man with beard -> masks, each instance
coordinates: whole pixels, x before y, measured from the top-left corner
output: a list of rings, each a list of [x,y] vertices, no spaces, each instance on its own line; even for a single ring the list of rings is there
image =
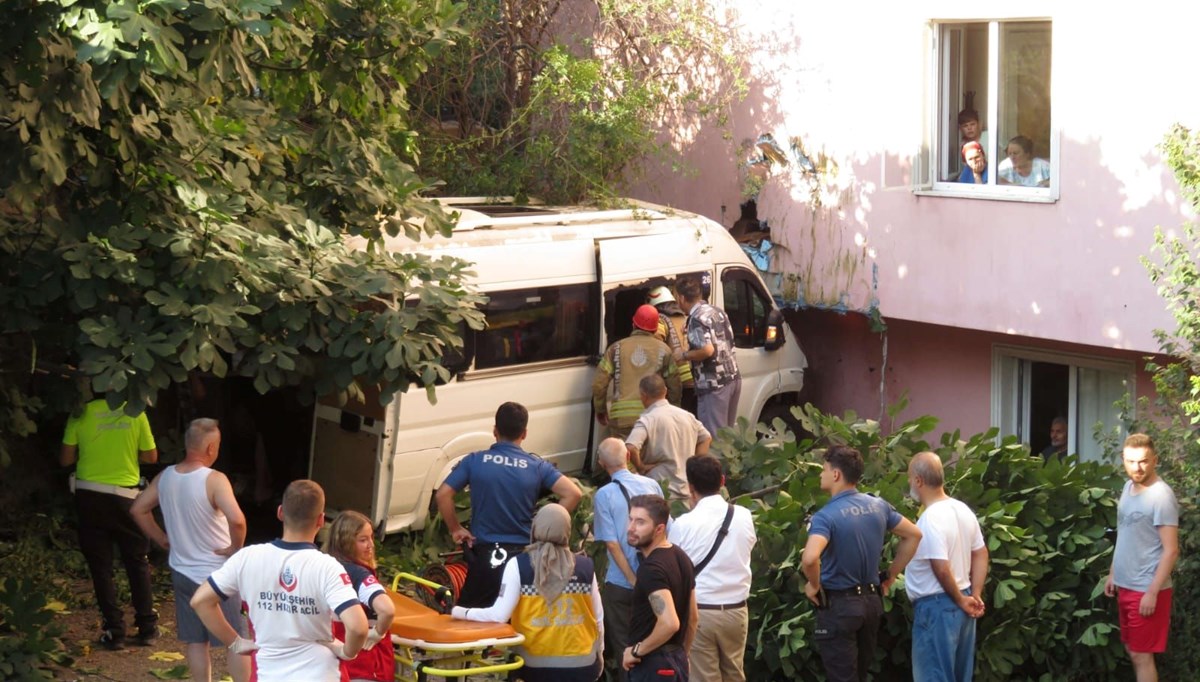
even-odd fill
[[[1118,529],[1111,570],[1105,586],[1105,595],[1118,597],[1121,638],[1130,656],[1138,682],[1154,682],[1158,680],[1154,653],[1165,652],[1172,601],[1172,572],[1179,555],[1179,506],[1172,489],[1156,473],[1157,456],[1152,438],[1144,434],[1132,434],[1125,440],[1123,451],[1123,465],[1130,480],[1125,484],[1118,506]]]
[[[698,618],[692,562],[684,551],[667,541],[668,504],[663,498],[652,495],[639,495],[630,500],[628,543],[640,551],[642,558],[637,572],[632,601],[630,639],[634,644],[624,650],[622,667],[629,672],[630,682],[656,682],[667,679],[685,682],[689,679],[687,653],[692,643]]]
[[[1068,440],[1068,424],[1066,419],[1062,417],[1057,417],[1052,420],[1050,430],[1050,444],[1043,450],[1041,454],[1044,459],[1048,459],[1053,456],[1061,458],[1067,454]]]
[[[646,494],[662,496],[661,487],[657,481],[627,470],[627,446],[619,438],[607,438],[598,445],[598,461],[612,480],[597,490],[593,499],[594,523],[594,540],[607,546],[608,567],[603,579],[602,594],[607,655],[613,658],[618,667],[624,651],[632,642],[629,638],[631,604],[637,569],[639,564],[637,549],[628,544],[628,532],[630,501],[636,496]],[[620,682],[627,682],[628,675],[622,668],[617,675]]]

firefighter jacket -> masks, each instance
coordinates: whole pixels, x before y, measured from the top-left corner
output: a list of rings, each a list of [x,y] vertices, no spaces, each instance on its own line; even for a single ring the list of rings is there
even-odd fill
[[[600,362],[593,383],[593,405],[597,414],[607,414],[610,426],[619,432],[627,432],[637,420],[643,408],[640,398],[639,383],[642,378],[652,373],[658,373],[662,377],[667,387],[669,401],[678,406],[681,396],[681,387],[679,373],[670,348],[651,333],[635,329],[630,336],[610,345]]]

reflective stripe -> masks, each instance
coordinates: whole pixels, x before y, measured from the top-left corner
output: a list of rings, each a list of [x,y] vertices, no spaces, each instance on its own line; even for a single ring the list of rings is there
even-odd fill
[[[635,417],[639,417],[644,408],[640,400],[627,399],[627,400],[614,401],[611,405],[609,414],[610,418]]]
[[[128,488],[76,479],[74,483],[75,489],[115,495],[129,499],[136,499],[141,491],[136,488]]]
[[[587,666],[594,663],[599,653],[598,646],[599,639],[594,651],[583,655],[575,656],[537,656],[518,648],[527,666],[542,668],[574,668]]]
[[[686,338],[682,338],[683,332],[675,325],[670,317],[660,313],[660,321],[664,324],[667,329],[669,342],[672,349],[677,352],[685,352],[688,350],[686,342]],[[693,383],[694,379],[689,361],[684,360],[682,363],[676,363],[681,381],[685,385]]]
[[[610,385],[610,395],[613,399],[618,397],[621,389],[621,357],[619,345],[619,341],[612,345],[612,367],[613,365],[612,375],[613,379]]]

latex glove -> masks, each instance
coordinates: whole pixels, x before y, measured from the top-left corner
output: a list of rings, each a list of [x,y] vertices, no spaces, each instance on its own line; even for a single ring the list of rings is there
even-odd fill
[[[244,655],[248,655],[259,649],[255,641],[244,638],[238,635],[233,642],[228,647],[229,652],[233,654]]]
[[[379,633],[376,629],[371,629],[368,633],[366,640],[362,648],[364,650],[370,650],[384,638],[388,633]]]
[[[356,657],[346,655],[344,649],[344,642],[340,640],[334,639],[335,640],[324,642],[322,643],[328,648],[341,660],[351,660]]]

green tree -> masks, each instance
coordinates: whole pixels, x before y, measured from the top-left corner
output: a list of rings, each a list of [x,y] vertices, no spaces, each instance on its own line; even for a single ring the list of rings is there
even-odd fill
[[[744,93],[745,85],[731,35],[708,4],[674,0],[596,0],[580,3],[484,0],[471,4],[463,18],[465,36],[443,54],[409,91],[421,135],[417,140],[421,171],[444,180],[446,194],[535,196],[556,204],[611,198],[638,175],[644,161],[664,158],[673,132],[693,133],[703,122],[721,122],[729,104]]]
[[[1129,421],[1128,430],[1148,433],[1155,441],[1162,477],[1171,485],[1181,506],[1180,535],[1181,558],[1174,574],[1173,612],[1187,614],[1200,608],[1200,563],[1196,558],[1200,548],[1200,436],[1197,426],[1200,422],[1200,289],[1200,226],[1190,221],[1169,233],[1157,229],[1151,257],[1144,260],[1152,281],[1175,319],[1175,330],[1155,330],[1165,360],[1149,360],[1147,369],[1152,375],[1156,394],[1154,400],[1139,399],[1136,418]],[[1193,211],[1200,210],[1200,133],[1176,124],[1164,138],[1161,149]],[[1164,679],[1190,679],[1200,663],[1200,625],[1187,618],[1173,618],[1170,648],[1159,663]]]
[[[405,90],[452,39],[463,6],[444,0],[6,0],[0,40],[0,430],[20,437],[32,429],[29,379],[38,368],[58,374],[73,368],[112,404],[138,413],[163,389],[197,371],[252,377],[257,390],[305,383],[320,394],[356,392],[370,385],[386,397],[413,384],[431,387],[448,374],[438,358],[461,342],[455,332],[460,324],[481,325],[477,295],[463,285],[465,263],[387,251],[382,240],[387,235],[448,232],[451,222],[437,206],[417,194],[429,187],[403,159],[412,145]]]
[[[1169,236],[1160,229],[1156,231],[1154,251],[1162,261],[1144,260],[1151,278],[1175,319],[1176,329],[1171,332],[1156,330],[1161,350],[1174,360],[1158,368],[1157,378],[1184,392],[1186,396],[1180,405],[1193,424],[1200,423],[1200,287],[1200,266],[1197,251],[1200,246],[1200,227],[1189,221],[1180,227],[1180,236]],[[1175,125],[1166,137],[1162,145],[1168,164],[1175,173],[1184,197],[1195,210],[1200,210],[1200,135],[1181,125]]]

